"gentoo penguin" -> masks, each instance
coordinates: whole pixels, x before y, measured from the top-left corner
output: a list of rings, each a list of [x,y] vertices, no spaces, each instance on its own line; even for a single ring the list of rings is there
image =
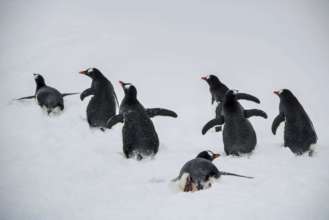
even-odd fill
[[[106,123],[110,118],[116,114],[116,109],[118,104],[117,97],[112,84],[98,69],[94,68],[89,68],[78,73],[88,76],[92,79],[91,87],[85,90],[81,93],[80,98],[83,101],[86,96],[94,95],[89,102],[87,108],[87,120],[91,128],[92,127],[98,127],[102,128],[106,127]]]
[[[254,178],[252,177],[244,176],[232,173],[225,172],[219,171],[215,165],[212,162],[214,159],[220,156],[220,154],[216,154],[209,150],[203,151],[197,155],[197,157],[187,162],[181,169],[178,177],[172,181],[179,181],[178,183],[180,189],[185,192],[196,191],[209,188],[214,180],[220,178],[221,175],[227,175],[248,178]]]
[[[119,82],[123,89],[125,94],[124,98],[121,103],[118,115],[112,117],[107,123],[107,128],[111,129],[110,128],[119,122],[124,123],[122,131],[123,143],[123,149],[124,155],[128,158],[135,157],[139,160],[143,159],[144,156],[150,156],[154,155],[158,152],[159,144],[159,140],[153,124],[150,118],[157,116],[168,116],[176,118],[177,114],[170,110],[158,108],[145,109],[142,104],[138,101],[137,96],[137,91],[134,85],[120,81]]]
[[[279,96],[280,100],[279,109],[279,114],[274,120],[272,126],[272,132],[275,136],[277,129],[281,122],[285,121],[284,134],[284,146],[289,147],[291,151],[297,155],[300,155],[309,150],[311,145],[317,143],[317,135],[314,129],[312,122],[308,116],[304,109],[297,99],[289,89],[285,89],[278,91],[274,91],[275,94]]]
[[[253,151],[257,143],[256,134],[248,118],[252,116],[260,116],[267,119],[266,113],[258,109],[244,110],[241,106],[237,100],[236,93],[232,90],[228,90],[224,96],[223,105],[223,115],[210,121],[204,126],[202,130],[202,134],[204,134],[211,128],[216,125],[222,125],[224,122],[223,138],[225,154],[230,155],[236,155],[238,156],[242,153],[249,153]]]
[[[223,114],[222,109],[222,103],[224,99],[226,93],[229,89],[228,87],[219,80],[217,76],[213,75],[208,75],[200,78],[204,80],[208,83],[209,87],[209,90],[211,94],[211,102],[212,104],[216,101],[218,104],[216,108],[215,115],[216,113],[216,118],[218,118]],[[237,93],[235,97],[239,100],[247,100],[255,102],[259,104],[260,100],[256,97],[252,95],[245,93]],[[216,131],[220,131],[220,127],[216,127]]]
[[[58,109],[62,111],[64,108],[64,102],[63,97],[70,95],[79,94],[77,93],[65,93],[61,94],[58,90],[52,87],[46,85],[45,81],[42,75],[38,74],[34,74],[33,73],[36,84],[36,88],[35,95],[31,96],[23,97],[16,100],[19,100],[36,98],[37,102],[41,107],[45,109],[48,114],[52,113]]]

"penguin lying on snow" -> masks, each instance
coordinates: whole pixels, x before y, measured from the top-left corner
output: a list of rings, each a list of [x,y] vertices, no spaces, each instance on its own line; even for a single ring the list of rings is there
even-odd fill
[[[200,78],[207,82],[209,86],[209,88],[211,95],[211,101],[212,105],[215,101],[218,103],[215,114],[216,114],[216,118],[220,118],[221,115],[223,115],[222,108],[222,103],[224,99],[226,93],[229,89],[228,87],[219,80],[217,76],[213,75],[207,75],[209,76],[202,77]],[[256,97],[252,95],[245,93],[237,93],[236,96],[237,100],[247,100],[252,101],[259,104],[260,100]],[[216,131],[220,131],[222,127],[216,127]]]
[[[216,158],[220,156],[220,155],[208,150],[209,151],[203,151],[198,154],[196,158],[189,161],[184,165],[180,171],[179,176],[172,181],[179,181],[179,187],[182,191],[187,192],[193,191],[192,192],[204,189],[211,187],[212,183],[215,179],[219,179],[221,175],[227,175],[246,178],[254,178],[252,177],[244,176],[232,173],[225,172],[219,171],[215,165],[211,162]]]
[[[86,96],[94,95],[89,102],[87,108],[87,120],[91,128],[92,127],[98,127],[102,128],[106,127],[106,123],[110,118],[116,114],[116,108],[118,104],[117,97],[112,84],[98,69],[94,68],[88,68],[87,70],[83,70],[78,73],[88,76],[92,79],[91,87],[83,91],[80,96],[82,102]]]
[[[58,109],[62,111],[64,108],[64,102],[63,97],[70,95],[74,95],[79,93],[65,93],[61,94],[58,90],[52,87],[46,85],[45,81],[42,75],[38,74],[33,74],[35,79],[36,85],[36,90],[35,95],[31,96],[23,97],[16,100],[18,100],[31,99],[36,98],[38,104],[47,111],[48,115],[49,114],[56,111],[56,109]]]
[[[249,153],[253,151],[256,145],[257,141],[256,134],[248,118],[252,116],[260,116],[267,119],[267,114],[261,110],[256,109],[246,110],[243,109],[237,100],[236,92],[230,90],[226,92],[223,102],[223,115],[210,121],[203,127],[202,132],[203,136],[210,128],[217,125],[221,125],[224,123],[223,137],[224,145],[224,149],[227,155],[231,155],[230,154],[239,156],[242,153]]]
[[[317,143],[317,135],[314,129],[312,122],[308,116],[304,109],[297,99],[292,93],[289,89],[284,89],[279,91],[274,91],[275,94],[279,96],[280,100],[279,109],[279,114],[274,120],[272,126],[272,132],[275,136],[277,129],[281,122],[285,121],[284,136],[284,146],[289,147],[292,152],[298,155],[300,155],[309,150],[311,145]],[[312,153],[310,151],[310,156]]]
[[[123,89],[125,94],[124,98],[121,103],[118,115],[112,117],[107,123],[107,128],[110,128],[119,122],[124,123],[122,131],[123,141],[123,152],[127,158],[135,157],[136,156],[139,161],[145,156],[149,156],[154,155],[158,152],[159,144],[159,140],[153,124],[150,118],[157,116],[168,116],[176,118],[178,116],[175,112],[165,109],[157,108],[145,109],[142,104],[138,101],[137,96],[137,90],[132,84],[119,81]]]

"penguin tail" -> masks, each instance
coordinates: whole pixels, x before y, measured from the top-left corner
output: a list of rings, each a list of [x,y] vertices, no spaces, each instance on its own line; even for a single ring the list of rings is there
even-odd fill
[[[62,93],[62,95],[61,93],[62,97],[73,95],[79,94],[81,93]]]
[[[255,178],[254,177],[246,176],[233,173],[225,172],[220,171],[221,176],[222,175],[225,175],[239,177],[251,179]]]

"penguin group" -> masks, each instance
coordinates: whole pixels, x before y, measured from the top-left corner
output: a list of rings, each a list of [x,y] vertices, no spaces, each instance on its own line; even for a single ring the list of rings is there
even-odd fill
[[[90,127],[98,128],[104,131],[111,128],[119,123],[123,123],[122,131],[123,153],[126,158],[133,158],[141,160],[147,157],[153,157],[158,153],[160,141],[154,125],[151,119],[156,116],[179,117],[174,111],[163,108],[145,108],[137,97],[137,88],[131,83],[119,81],[125,95],[120,104],[111,81],[98,69],[91,67],[78,72],[92,79],[91,86],[80,93],[61,93],[56,89],[47,85],[43,76],[39,74],[33,74],[36,85],[35,94],[17,99],[18,100],[35,99],[40,107],[49,115],[55,112],[64,110],[64,96],[80,94],[81,102],[88,96],[92,96],[87,106],[86,113],[87,121]],[[260,105],[260,101],[256,96],[229,88],[214,75],[207,75],[200,78],[208,83],[211,96],[211,104],[217,104],[214,118],[207,122],[200,131],[203,135],[215,126],[215,132],[222,132],[223,141],[225,154],[238,157],[247,154],[251,154],[257,145],[257,139],[256,132],[249,120],[250,117],[256,116],[268,119],[267,114],[261,109],[246,109],[240,104],[239,100],[249,100]],[[307,152],[312,155],[311,145],[317,144],[317,136],[311,120],[298,100],[288,88],[273,92],[280,98],[279,113],[273,121],[271,129],[274,136],[279,125],[284,121],[284,146],[289,148],[295,155],[301,155]],[[221,155],[208,150],[199,153],[197,157],[185,163],[178,175],[173,181],[178,183],[180,190],[186,192],[192,192],[209,188],[215,180],[225,175],[247,178],[251,177],[227,172],[219,171],[212,161]]]

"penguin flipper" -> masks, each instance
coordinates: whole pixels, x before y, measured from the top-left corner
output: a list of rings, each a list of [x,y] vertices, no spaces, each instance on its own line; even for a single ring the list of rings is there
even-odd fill
[[[73,95],[80,94],[78,93],[62,93],[62,95],[61,93],[62,97]]]
[[[283,113],[280,113],[274,120],[272,124],[272,132],[275,136],[276,132],[276,131],[281,122],[283,122],[285,119],[285,117]]]
[[[173,111],[167,109],[159,108],[148,108],[150,109],[146,109],[146,111],[147,115],[151,118],[157,116],[167,116],[171,117],[176,118],[178,117],[176,113]]]
[[[244,110],[245,119],[246,118],[248,118],[254,116],[258,116],[262,117],[266,119],[267,118],[267,114],[263,111],[258,109],[251,109],[249,110]]]
[[[256,97],[252,95],[245,93],[238,93],[237,92],[236,97],[238,100],[240,99],[252,101],[259,104],[260,102],[260,100]]]
[[[120,122],[121,123],[123,123],[123,115],[121,114],[117,114],[119,115],[116,115],[112,117],[108,120],[106,124],[106,128],[110,129],[116,124]]]
[[[80,94],[80,98],[82,102],[85,97],[95,94],[94,93],[94,92],[92,88],[89,88],[85,90]]]
[[[214,96],[212,94],[211,99],[211,104],[214,104],[215,100]]]
[[[16,99],[17,100],[32,99],[37,97],[35,95],[34,94],[33,96],[29,96],[23,97]]]
[[[219,117],[221,118],[217,118],[213,119],[206,123],[202,129],[202,133],[204,136],[205,132],[206,134],[208,130],[217,125],[222,125],[224,122],[224,117]]]
[[[254,177],[246,176],[233,173],[226,172],[220,171],[220,175],[224,175],[233,176],[246,178],[251,179],[255,178]]]

